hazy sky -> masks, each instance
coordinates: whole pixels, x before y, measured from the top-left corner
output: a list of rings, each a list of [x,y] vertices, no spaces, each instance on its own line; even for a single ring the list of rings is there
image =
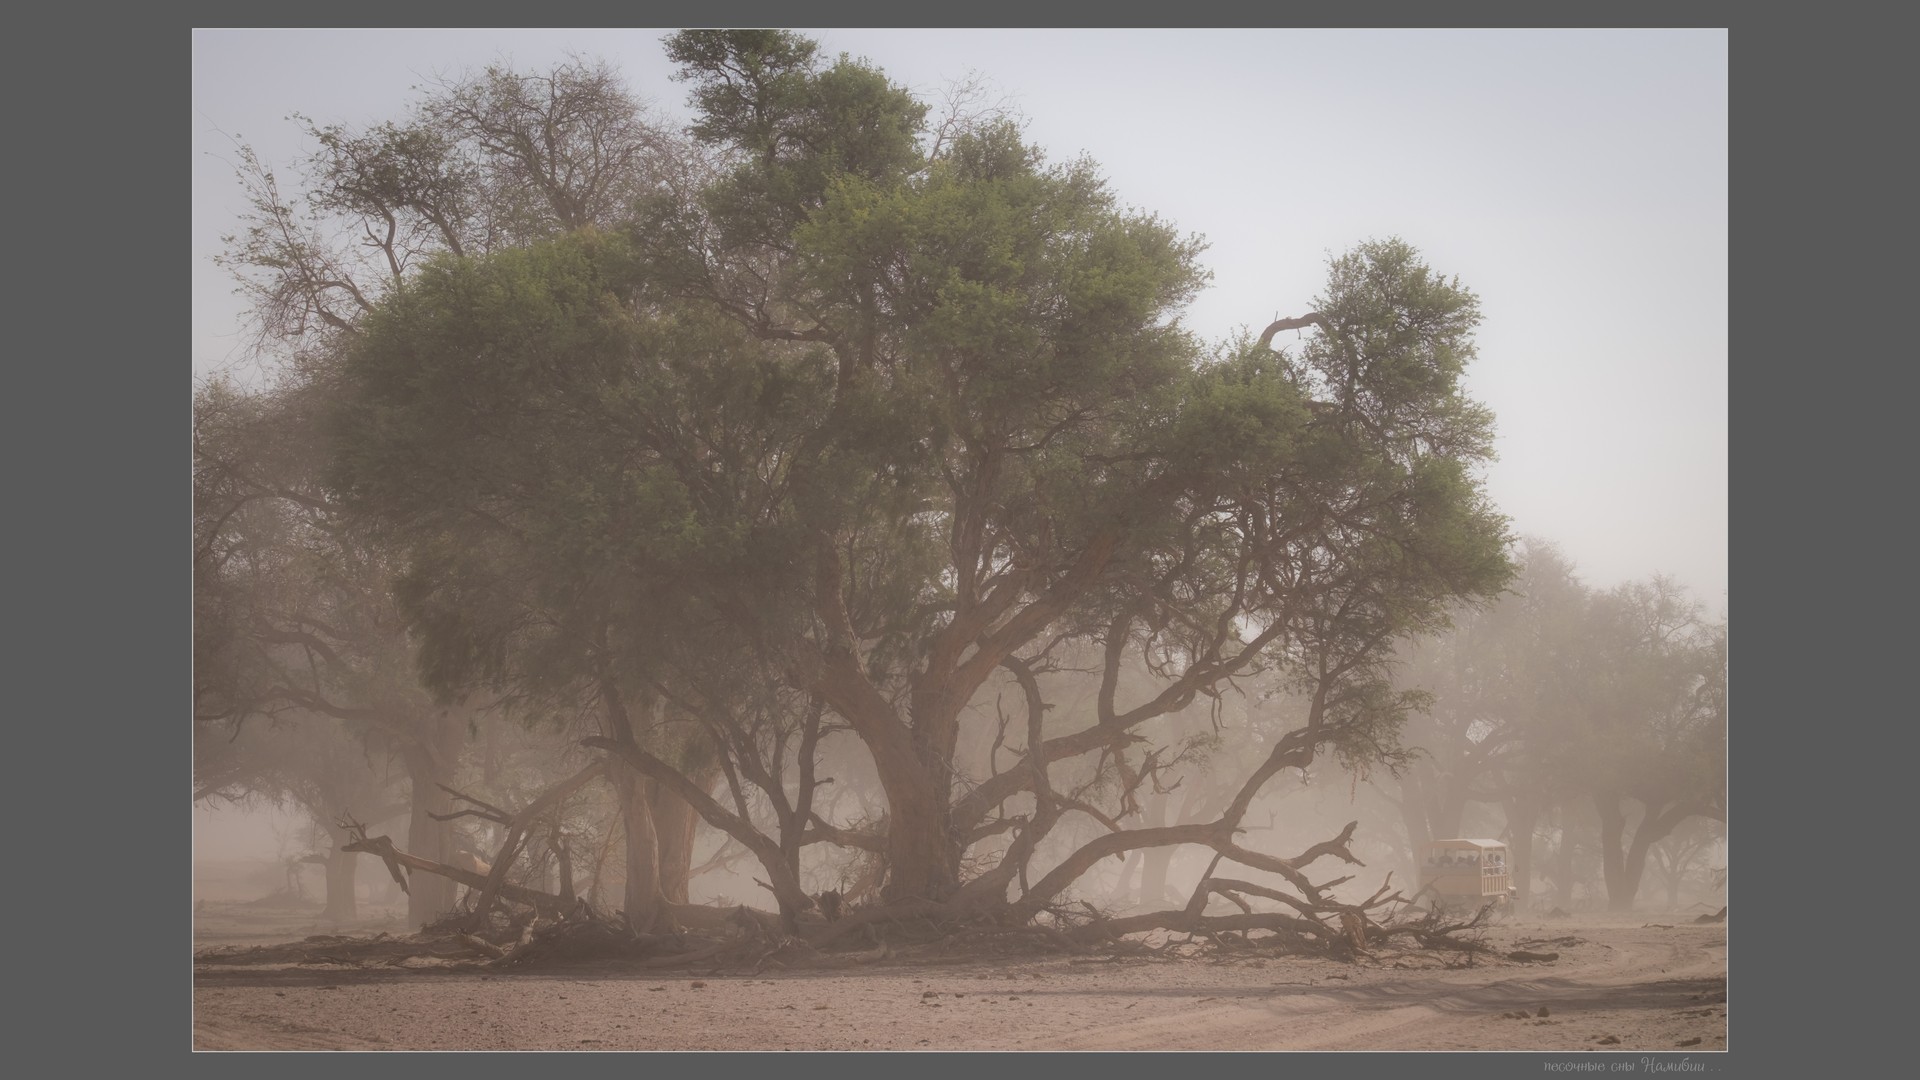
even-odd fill
[[[1717,612],[1725,612],[1727,564],[1727,36],[1725,31],[810,30],[827,52],[864,56],[927,97],[976,70],[1030,119],[1029,137],[1057,160],[1085,153],[1098,162],[1122,199],[1208,238],[1213,285],[1190,310],[1187,322],[1209,340],[1306,310],[1323,283],[1325,258],[1367,238],[1399,235],[1482,297],[1484,319],[1469,388],[1498,414],[1500,460],[1487,470],[1489,492],[1521,533],[1556,540],[1595,586],[1670,572]],[[193,367],[198,376],[236,359],[242,306],[211,259],[240,212],[230,135],[254,146],[268,163],[289,166],[306,148],[289,113],[355,125],[399,118],[415,85],[498,59],[542,69],[572,52],[604,57],[622,69],[634,90],[672,116],[685,117],[684,85],[670,81],[659,30],[195,30],[193,66]]]

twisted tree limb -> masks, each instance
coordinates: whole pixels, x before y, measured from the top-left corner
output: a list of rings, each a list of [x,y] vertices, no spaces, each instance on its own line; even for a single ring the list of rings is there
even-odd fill
[[[396,850],[390,837],[383,835],[353,841],[341,846],[340,850],[350,852],[364,852],[376,855],[392,866],[401,866],[413,871],[425,872],[448,878],[476,890],[485,890],[490,878],[476,872],[426,859]],[[511,901],[530,905],[542,913],[553,915],[563,914],[567,906],[559,897],[503,882],[498,886],[497,895]]]
[[[480,897],[474,911],[475,926],[483,925],[497,896],[505,895],[505,878],[533,822],[556,808],[569,796],[589,781],[604,774],[604,764],[595,761],[567,779],[550,788],[512,818],[504,842],[492,861],[491,870],[482,883]]]
[[[1263,331],[1258,343],[1261,348],[1270,348],[1273,337],[1279,332],[1290,329],[1298,329],[1310,325],[1316,325],[1329,334],[1333,333],[1333,329],[1329,321],[1320,313],[1316,311],[1302,316],[1278,320],[1272,323]]]

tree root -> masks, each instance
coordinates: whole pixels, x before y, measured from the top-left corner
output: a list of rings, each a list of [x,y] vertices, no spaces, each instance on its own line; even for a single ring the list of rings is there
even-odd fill
[[[556,914],[554,898],[535,893],[526,899],[538,901],[514,910],[496,911],[474,926],[472,912],[456,911],[408,939],[318,938],[293,946],[203,954],[197,963],[335,962],[399,964],[411,957],[469,961],[514,971],[583,964],[613,964],[637,970],[661,970],[702,965],[754,974],[764,971],[846,967],[894,961],[934,964],[943,960],[1071,955],[1086,961],[1131,959],[1255,958],[1302,954],[1358,963],[1402,942],[1471,958],[1487,947],[1478,940],[1489,910],[1459,920],[1431,912],[1409,922],[1375,918],[1400,897],[1381,891],[1361,905],[1305,901],[1250,882],[1208,876],[1184,909],[1117,917],[1083,903],[1049,907],[1044,918],[1020,923],[1012,907],[957,906],[922,900],[850,909],[836,922],[804,921],[789,931],[776,914],[748,908],[674,904],[673,933],[636,933],[620,915],[603,916],[581,901]],[[1284,901],[1292,911],[1255,911],[1248,896]],[[1207,915],[1206,900],[1221,895],[1240,910]],[[1141,934],[1163,931],[1175,936],[1157,945],[1140,939]]]

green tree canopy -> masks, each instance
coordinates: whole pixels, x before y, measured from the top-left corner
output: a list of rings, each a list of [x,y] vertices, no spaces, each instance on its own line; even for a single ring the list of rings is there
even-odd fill
[[[1059,815],[1045,780],[1048,761],[1125,748],[1129,730],[1263,666],[1287,670],[1314,703],[1307,727],[1278,743],[1221,821],[1104,846],[1200,841],[1255,859],[1230,838],[1260,782],[1328,746],[1367,757],[1391,753],[1402,709],[1382,677],[1394,639],[1442,625],[1450,601],[1494,592],[1507,578],[1504,520],[1485,501],[1474,469],[1490,455],[1490,416],[1460,390],[1478,303],[1397,239],[1365,244],[1336,259],[1297,355],[1247,335],[1208,354],[1179,318],[1204,279],[1200,241],[1119,202],[1089,161],[1053,165],[1010,124],[985,122],[930,147],[923,107],[869,64],[820,60],[811,44],[781,32],[689,31],[669,40],[701,115],[692,130],[720,162],[698,193],[641,199],[624,231],[584,231],[481,258],[436,261],[378,307],[345,357],[333,472],[340,488],[410,554],[403,595],[436,684],[594,685],[608,708],[637,687],[679,693],[718,658],[774,678],[845,723],[871,754],[887,799],[890,896],[1003,902],[1015,868]],[[954,757],[966,706],[984,686],[1071,640],[1104,658],[1096,710],[1076,731],[1042,740],[1037,697],[1025,768],[984,780],[959,774]],[[1001,868],[963,884],[962,857],[1014,797],[1036,800]],[[1133,654],[1149,658],[1162,684],[1145,700],[1119,701],[1117,673]],[[1034,910],[1071,881],[1079,853],[1020,899]],[[665,780],[661,760],[629,744],[626,758]]]

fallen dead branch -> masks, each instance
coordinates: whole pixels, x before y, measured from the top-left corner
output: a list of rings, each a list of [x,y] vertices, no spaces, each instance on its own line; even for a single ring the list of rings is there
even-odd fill
[[[604,764],[596,762],[580,770],[570,777],[550,787],[510,819],[506,835],[499,850],[491,861],[491,866],[479,889],[479,899],[474,909],[473,919],[476,926],[487,918],[497,897],[506,896],[513,899],[507,892],[506,876],[520,850],[527,840],[531,825],[545,814],[561,805],[570,795],[591,780],[604,774]],[[571,896],[553,898],[562,905],[571,905]]]
[[[1494,909],[1491,903],[1480,908],[1470,917],[1463,920],[1451,919],[1442,913],[1431,911],[1418,919],[1379,926],[1374,935],[1376,941],[1383,941],[1402,936],[1409,937],[1426,949],[1476,953],[1489,948],[1478,937],[1485,929]]]
[[[489,882],[489,877],[466,869],[422,858],[396,850],[390,837],[383,836],[358,838],[341,846],[341,851],[370,853],[380,857],[391,868],[396,867],[439,875],[468,886],[478,892],[484,892]],[[537,910],[557,915],[565,911],[570,905],[560,897],[520,886],[500,882],[497,894],[504,899],[533,907]],[[404,884],[404,878],[395,870],[396,881]]]
[[[1585,939],[1572,936],[1564,936],[1555,938],[1525,939],[1516,941],[1515,945],[1519,947],[1542,945],[1569,947],[1585,943]]]
[[[506,950],[471,934],[462,933],[457,936],[457,940],[482,953],[495,959],[500,959],[507,955]]]
[[[672,905],[674,933],[637,933],[622,915],[603,916],[589,906],[501,881],[515,844],[511,837],[489,876],[397,852],[388,837],[360,837],[345,849],[373,852],[398,867],[440,874],[522,909],[495,913],[485,903],[424,929],[429,955],[482,957],[498,969],[602,961],[652,969],[700,965],[748,970],[832,967],[905,959],[921,962],[985,955],[1084,954],[1170,959],[1210,952],[1228,959],[1303,954],[1353,961],[1373,957],[1404,942],[1474,960],[1491,904],[1466,918],[1435,911],[1404,923],[1389,912],[1408,910],[1389,873],[1371,896],[1357,904],[1340,902],[1327,892],[1349,878],[1314,884],[1302,870],[1326,855],[1359,866],[1350,849],[1355,823],[1290,860],[1242,848],[1227,835],[1208,838],[1216,856],[1183,909],[1116,917],[1084,901],[1038,900],[1058,893],[1043,882],[1014,901],[965,888],[943,902],[924,899],[846,907],[833,922],[818,916],[786,923],[775,913],[742,906]],[[585,769],[513,817],[522,826],[593,773]],[[1280,877],[1274,885],[1213,875],[1226,860]],[[1136,940],[1147,931],[1186,936],[1157,946]],[[1238,909],[1228,914],[1206,911],[1215,896]],[[1280,910],[1258,910],[1257,901],[1268,901]]]

